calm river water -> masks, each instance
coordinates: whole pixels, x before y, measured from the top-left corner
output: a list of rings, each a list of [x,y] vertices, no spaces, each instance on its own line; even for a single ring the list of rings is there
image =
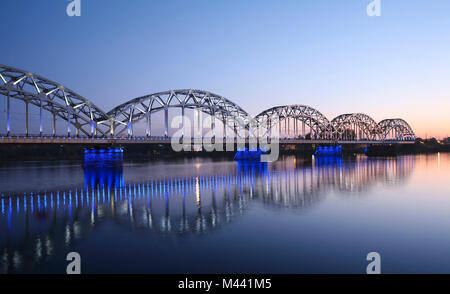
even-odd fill
[[[66,253],[74,251],[81,255],[81,273],[366,273],[366,255],[373,250],[381,255],[381,272],[386,273],[450,273],[450,154],[442,154],[402,156],[395,158],[369,158],[362,156],[347,158],[304,158],[289,156],[271,164],[202,159],[137,163],[120,161],[120,155],[102,155],[102,159],[88,158],[83,162],[50,162],[6,163],[0,164],[0,273],[66,273]]]

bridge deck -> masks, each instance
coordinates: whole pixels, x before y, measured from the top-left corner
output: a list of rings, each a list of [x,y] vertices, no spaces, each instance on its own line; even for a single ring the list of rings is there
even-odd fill
[[[97,138],[75,137],[52,137],[45,136],[39,137],[11,136],[7,137],[3,136],[0,139],[0,144],[73,144],[106,145],[140,144],[170,144],[172,137],[142,137],[120,138]],[[301,139],[283,138],[278,140],[280,144],[339,144],[337,145],[346,144],[414,144],[414,141],[386,140],[387,141],[373,140],[321,140]],[[236,139],[228,139],[223,143],[236,143]],[[190,143],[201,143],[201,140],[196,140],[192,138]],[[249,140],[247,138],[246,143],[248,144]]]

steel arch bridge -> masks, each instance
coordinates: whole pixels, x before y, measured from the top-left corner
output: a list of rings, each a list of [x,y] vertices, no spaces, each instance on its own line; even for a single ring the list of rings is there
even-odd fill
[[[271,136],[273,128],[278,128],[279,135],[286,138],[292,135],[291,129],[293,132],[293,137],[305,139],[307,137],[306,128],[310,129],[308,135],[310,139],[332,139],[332,126],[329,120],[321,113],[317,110],[309,106],[303,105],[288,105],[286,106],[279,106],[268,109],[258,114],[255,118],[258,124],[261,124],[266,126],[264,135]]]
[[[397,118],[398,119],[386,119],[382,121],[378,124],[379,139],[384,141],[387,140],[395,140],[404,141],[415,140],[415,135],[413,130],[409,124],[405,120]]]
[[[40,136],[43,132],[43,111],[47,111],[53,115],[53,130],[52,134],[56,135],[56,117],[62,118],[67,124],[67,129],[70,134],[71,125],[74,125],[78,136],[78,131],[91,136],[106,134],[110,120],[108,115],[90,101],[66,87],[60,84],[32,73],[19,69],[7,66],[0,65],[0,95],[7,97],[7,133],[9,136],[11,129],[11,119],[10,98],[23,101],[25,105],[26,117],[26,126],[25,131],[27,136],[29,135],[28,114],[29,104],[39,107],[40,111]]]
[[[160,111],[164,111],[164,136],[168,137],[169,121],[169,108],[177,108],[181,109],[183,136],[185,129],[185,109],[191,109],[196,110],[197,124],[202,125],[199,121],[201,118],[200,112],[211,116],[211,129],[215,130],[215,119],[218,118],[222,123],[224,127],[224,133],[226,132],[225,127],[230,126],[234,129],[238,127],[245,127],[248,123],[249,114],[236,104],[226,98],[213,93],[201,90],[183,89],[185,90],[175,90],[151,94],[141,97],[133,99],[109,111],[108,114],[112,119],[113,123],[114,135],[121,135],[126,129],[129,136],[133,136],[133,125],[138,122],[145,119],[146,125],[146,137],[151,136],[151,120],[152,114]]]
[[[120,138],[125,143],[158,143],[170,141],[169,126],[169,109],[181,109],[181,123],[182,135],[185,136],[185,110],[192,110],[197,115],[197,124],[201,125],[201,113],[210,117],[210,128],[216,137],[216,120],[220,121],[223,127],[222,137],[278,137],[283,142],[305,143],[314,141],[316,143],[345,142],[389,142],[406,143],[415,141],[414,131],[408,123],[400,118],[383,120],[378,123],[368,115],[360,113],[342,114],[331,120],[327,119],[321,112],[310,106],[297,104],[272,107],[252,117],[241,107],[225,97],[203,90],[186,89],[165,91],[147,95],[130,100],[106,112],[87,99],[59,83],[27,71],[0,64],[0,95],[5,102],[6,126],[1,132],[1,143],[10,143],[21,142],[38,143],[53,139],[50,143],[65,143],[64,139],[84,139],[86,143],[93,139],[98,143],[111,143]],[[12,132],[11,126],[14,112],[11,108],[11,100],[22,101],[25,109],[24,134]],[[29,122],[29,105],[39,109],[39,133],[31,133]],[[53,123],[51,135],[44,132],[43,113],[51,113]],[[145,121],[145,135],[139,136],[134,133],[134,125]],[[163,135],[155,136],[151,130],[152,123],[158,125],[163,131]],[[57,134],[57,121],[65,131],[63,136]],[[151,119],[158,113],[163,114],[163,119]],[[55,138],[61,139],[55,142]]]
[[[377,122],[374,119],[367,115],[362,113],[355,113],[351,114],[346,114],[340,115],[333,119],[331,123],[334,133],[333,138],[340,140],[377,140],[377,136],[379,135],[379,130]]]

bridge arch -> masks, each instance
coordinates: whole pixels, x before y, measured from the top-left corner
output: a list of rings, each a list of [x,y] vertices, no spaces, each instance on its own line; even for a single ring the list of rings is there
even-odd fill
[[[384,141],[387,140],[410,141],[415,140],[415,134],[413,130],[409,124],[403,119],[398,118],[396,119],[387,119],[383,120],[378,124],[379,134],[379,139]]]
[[[200,118],[199,112],[206,113],[212,117],[211,124],[211,128],[215,130],[215,119],[217,118],[223,123],[224,131],[226,126],[233,128],[236,134],[236,127],[246,127],[248,123],[249,117],[248,113],[236,104],[228,99],[219,95],[203,90],[183,89],[181,90],[173,90],[151,94],[133,99],[114,108],[107,114],[115,121],[113,126],[115,135],[120,135],[127,130],[129,136],[133,136],[133,124],[145,119],[146,121],[146,136],[151,136],[151,119],[153,114],[160,111],[164,111],[164,131],[166,138],[168,135],[169,124],[168,119],[168,112],[170,108],[181,108],[183,119],[185,115],[185,109],[192,109],[198,113],[197,117]],[[182,128],[184,133],[184,119],[182,121]]]
[[[255,119],[258,123],[267,126],[267,133],[264,135],[270,135],[272,128],[277,126],[280,133],[280,137],[287,137],[302,138],[304,139],[308,137],[311,139],[327,139],[331,138],[332,132],[330,121],[320,112],[314,108],[306,105],[295,104],[291,105],[277,106],[266,110],[257,115]]]
[[[227,127],[232,130],[233,135],[244,136],[255,135],[254,130],[255,122],[267,129],[261,134],[261,127],[258,131],[258,136],[270,135],[273,127],[278,126],[281,131],[284,124],[284,137],[310,139],[339,140],[392,140],[411,141],[415,139],[414,131],[408,123],[401,118],[387,119],[377,123],[370,116],[360,113],[342,114],[330,121],[319,111],[309,106],[297,104],[272,107],[251,118],[247,112],[230,100],[219,95],[204,90],[188,89],[174,90],[156,93],[136,98],[118,106],[106,113],[90,101],[63,85],[30,72],[0,64],[0,96],[4,97],[6,102],[6,132],[10,137],[11,129],[12,113],[10,107],[11,101],[24,101],[25,113],[25,134],[29,135],[28,109],[29,105],[38,110],[39,122],[31,125],[39,128],[39,135],[44,136],[43,113],[50,113],[53,117],[53,137],[56,132],[56,118],[62,119],[67,136],[83,134],[92,137],[103,137],[120,135],[127,131],[129,136],[133,136],[133,124],[145,120],[147,126],[146,135],[150,137],[150,125],[153,114],[160,112],[164,113],[163,125],[165,136],[168,136],[168,115],[169,109],[176,108],[181,109],[183,118],[185,109],[191,109],[199,113],[205,113],[211,116],[211,128],[214,134],[216,127],[215,122],[217,118],[222,122],[224,130],[224,137],[228,135]]]
[[[68,136],[71,136],[71,128],[75,128],[76,136],[80,132],[88,136],[101,135],[99,136],[107,135],[110,121],[109,117],[99,108],[90,101],[66,87],[60,84],[30,72],[23,70],[3,65],[0,65],[0,95],[6,97],[7,129],[6,131],[9,136],[11,129],[11,111],[10,106],[11,98],[23,101],[25,104],[25,109],[26,123],[25,132],[28,137],[29,129],[28,119],[29,115],[28,108],[30,104],[39,108],[40,116],[40,135],[44,133],[43,124],[43,112],[46,111],[53,115],[53,136],[56,132],[56,116],[67,122],[67,128]]]
[[[340,115],[333,119],[331,123],[333,128],[334,139],[339,140],[376,140],[378,133],[378,125],[376,121],[368,115],[361,113],[352,113],[348,114],[344,114]]]

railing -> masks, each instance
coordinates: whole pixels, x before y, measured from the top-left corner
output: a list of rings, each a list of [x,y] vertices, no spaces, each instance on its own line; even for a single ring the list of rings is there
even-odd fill
[[[166,141],[170,142],[171,138],[162,136],[154,136],[148,137],[144,136],[140,137],[108,137],[104,136],[100,137],[96,136],[97,137],[83,136],[64,136],[42,135],[34,135],[36,136],[28,135],[21,134],[19,135],[0,135],[0,141],[11,140],[28,140],[32,141],[41,140],[41,141],[48,140],[59,140],[76,141],[87,140],[96,141],[100,140],[107,141],[148,141],[146,142],[153,141]]]
[[[171,143],[173,138],[172,137],[158,136],[150,136],[108,137],[104,136],[100,137],[78,136],[70,136],[36,135],[34,136],[21,134],[19,135],[0,135],[0,143],[14,144],[41,143],[70,143],[74,144],[81,143],[93,143],[110,144],[125,143],[129,144],[136,143],[144,143],[149,144],[153,143],[157,144],[164,143]],[[350,140],[322,139],[296,138],[264,138],[264,141],[270,144],[275,140],[281,143],[304,144],[358,144],[362,143],[369,144],[411,144],[416,141],[407,139],[401,140],[396,140],[394,139],[382,140],[358,139]],[[249,143],[249,138],[242,138],[230,137],[226,138],[222,137],[217,137],[215,138],[208,138],[212,144],[217,143]],[[204,143],[204,138],[186,138],[188,137],[179,139],[180,144],[184,143],[189,144]],[[259,138],[257,141],[262,142]]]

